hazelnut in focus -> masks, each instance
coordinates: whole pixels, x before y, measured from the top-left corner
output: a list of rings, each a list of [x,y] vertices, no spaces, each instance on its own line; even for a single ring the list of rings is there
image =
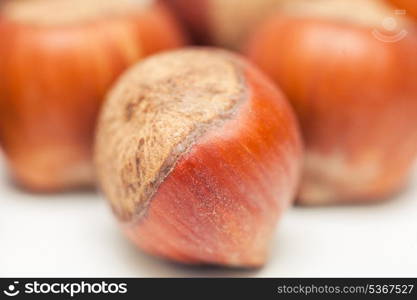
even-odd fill
[[[302,158],[302,145],[296,119],[282,93],[255,67],[237,55],[221,50],[190,48],[160,54],[147,59],[132,68],[122,77],[111,91],[100,115],[95,148],[95,161],[101,189],[107,197],[127,236],[146,252],[182,263],[209,264],[244,267],[257,267],[265,262],[276,223],[290,204],[296,191]]]

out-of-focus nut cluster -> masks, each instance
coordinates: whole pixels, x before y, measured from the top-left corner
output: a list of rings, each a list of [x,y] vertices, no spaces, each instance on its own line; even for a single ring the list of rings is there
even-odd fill
[[[108,199],[127,236],[146,252],[185,263],[254,267],[264,264],[276,224],[290,204],[321,205],[378,201],[394,195],[406,185],[417,151],[417,22],[417,0],[74,0],[0,0],[0,142],[12,174],[18,183],[30,190],[48,192],[98,185]],[[211,48],[187,48],[160,53],[187,45],[189,35],[195,44],[225,48],[239,53]]]

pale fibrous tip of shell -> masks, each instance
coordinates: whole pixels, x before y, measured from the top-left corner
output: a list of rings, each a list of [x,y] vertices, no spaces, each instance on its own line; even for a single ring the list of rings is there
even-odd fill
[[[12,21],[42,26],[43,25],[69,25],[80,22],[91,21],[104,17],[124,15],[143,10],[152,4],[156,0],[22,0],[18,1],[10,1],[5,3],[2,8],[2,14]]]
[[[101,184],[114,209],[122,220],[142,216],[160,185],[172,171],[179,159],[183,157],[202,136],[214,127],[221,126],[227,120],[231,118],[244,96],[245,90],[238,59],[224,51],[191,48],[163,53],[147,59],[133,68],[122,77],[109,95],[99,121],[96,149],[96,158]]]
[[[389,4],[388,1],[380,0],[277,0],[277,12],[290,16],[301,17],[309,17],[333,20],[341,22],[360,25],[377,29],[385,29],[385,23],[387,19],[394,20],[398,26],[409,26],[409,20],[405,17],[406,13],[397,9]]]

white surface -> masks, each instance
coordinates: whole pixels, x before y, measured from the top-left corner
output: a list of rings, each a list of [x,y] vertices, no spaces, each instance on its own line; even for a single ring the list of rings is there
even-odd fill
[[[391,201],[376,205],[352,207],[306,208],[292,208],[280,224],[269,261],[264,268],[254,271],[229,270],[214,268],[188,267],[166,262],[146,255],[137,250],[122,236],[112,215],[105,201],[93,193],[71,194],[56,196],[29,195],[17,190],[7,179],[3,165],[0,161],[0,276],[19,277],[30,276],[143,277],[239,276],[282,277],[323,276],[417,276],[417,175],[412,181],[409,189]]]

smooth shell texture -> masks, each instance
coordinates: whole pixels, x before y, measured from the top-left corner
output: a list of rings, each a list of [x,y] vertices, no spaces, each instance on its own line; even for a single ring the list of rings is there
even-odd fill
[[[126,17],[121,18],[119,10],[116,15],[85,22],[43,26],[10,19],[6,9],[0,11],[0,105],[0,139],[15,176],[20,183],[31,189],[43,191],[59,190],[81,186],[90,186],[93,181],[91,158],[91,150],[96,117],[104,95],[111,84],[126,68],[143,57],[162,50],[182,46],[185,41],[175,22],[165,8],[160,5],[154,5],[135,11],[128,10]],[[17,1],[10,5],[31,7],[42,1]],[[78,5],[89,5],[87,1],[77,1]],[[38,14],[36,20],[43,23],[42,14]]]
[[[385,32],[364,23],[350,22],[345,18],[335,21],[321,15],[312,16],[310,11],[307,15],[279,13],[264,24],[253,37],[248,48],[248,55],[282,87],[298,113],[307,146],[306,163],[300,197],[302,203],[319,204],[376,199],[390,195],[404,185],[417,149],[417,86],[415,81],[417,77],[417,34],[411,25],[401,28],[406,34],[394,40],[396,32]]]

